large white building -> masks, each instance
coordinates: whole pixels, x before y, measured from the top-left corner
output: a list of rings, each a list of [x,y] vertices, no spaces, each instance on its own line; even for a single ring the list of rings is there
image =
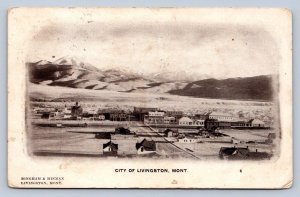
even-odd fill
[[[183,117],[179,119],[179,125],[184,126],[195,126],[204,127],[205,120],[194,120],[188,117]]]
[[[179,119],[179,125],[188,125],[192,126],[193,124],[193,120],[188,117],[183,117]]]
[[[208,116],[209,119],[215,119],[219,121],[227,121],[229,122],[234,120],[234,117],[230,115],[223,113],[215,112],[211,112]]]
[[[151,112],[149,112],[149,117],[152,117],[150,116],[155,117],[160,117],[164,116],[165,112],[155,111]]]
[[[185,138],[181,138],[177,141],[180,143],[196,143],[200,141],[196,138],[190,137],[183,137]]]
[[[144,118],[144,123],[149,124],[164,124],[164,116],[165,112],[157,111],[151,111],[153,112],[148,112],[148,115],[145,115]]]
[[[251,127],[265,127],[265,123],[262,121],[258,119],[252,119],[248,122],[251,124]]]

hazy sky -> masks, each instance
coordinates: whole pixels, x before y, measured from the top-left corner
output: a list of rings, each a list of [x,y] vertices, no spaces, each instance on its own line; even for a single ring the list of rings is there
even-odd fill
[[[252,76],[270,74],[276,74],[279,60],[279,54],[277,46],[270,33],[258,26],[247,26],[228,24],[178,23],[174,22],[170,23],[156,21],[141,23],[136,22],[113,24],[91,21],[86,21],[85,23],[71,24],[58,22],[49,26],[42,27],[38,33],[32,37],[30,49],[28,56],[28,61],[37,61],[42,59],[53,61],[64,56],[72,56],[89,63],[99,68],[119,68],[143,74],[149,74],[163,72],[169,72],[186,73],[200,78],[207,77],[223,78]]]

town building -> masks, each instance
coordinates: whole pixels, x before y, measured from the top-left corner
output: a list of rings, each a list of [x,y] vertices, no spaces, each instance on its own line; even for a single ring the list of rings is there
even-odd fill
[[[192,126],[193,124],[193,120],[191,118],[187,117],[183,117],[179,119],[179,125],[184,126],[188,126],[186,125]]]
[[[166,111],[165,114],[165,116],[170,117],[174,117],[175,118],[175,122],[178,124],[179,119],[183,117],[183,112],[181,111]]]
[[[169,116],[165,116],[164,119],[164,124],[177,124],[176,119],[175,117]]]
[[[165,130],[164,131],[164,137],[177,137],[179,133],[177,133],[179,132],[172,129],[167,129]]]
[[[50,117],[50,112],[43,112],[41,116],[41,119],[49,119]]]
[[[62,113],[63,113],[63,119],[71,119],[72,115],[71,110],[71,108],[68,108],[65,104],[65,107]]]
[[[244,148],[245,147],[221,147],[219,152],[219,156],[221,159],[234,160],[255,160],[270,159],[272,156],[272,154],[265,152],[258,152],[257,148],[255,151],[250,151],[248,147]]]
[[[164,116],[165,112],[159,111],[155,111],[153,112],[149,112],[147,116],[146,114],[144,117],[144,123],[147,124],[164,124],[165,117]]]
[[[248,148],[234,147],[221,147],[219,153],[219,157],[222,159],[245,159],[249,153],[250,152]]]
[[[248,123],[250,124],[250,127],[263,128],[265,127],[265,123],[262,121],[258,119],[251,119],[251,121],[250,119]]]
[[[193,125],[195,126],[204,127],[205,120],[203,119],[196,119],[198,120],[194,120]]]
[[[230,129],[232,125],[232,122],[228,121],[219,121],[218,124],[218,128],[221,129]]]
[[[82,115],[82,119],[85,120],[99,120],[99,116],[96,109],[90,108],[86,110],[85,110]]]
[[[230,122],[234,120],[234,117],[230,115],[224,113],[216,112],[212,112],[208,114],[208,119],[216,119],[218,121]]]
[[[105,116],[103,114],[99,114],[97,117],[97,121],[98,120],[102,121],[105,120]]]
[[[77,101],[73,107],[72,105],[71,112],[71,118],[74,119],[81,119],[83,113],[83,109],[79,104]]]
[[[112,121],[127,121],[128,119],[128,115],[126,113],[122,112],[118,113],[110,113],[109,116],[109,120]]]
[[[183,112],[181,111],[167,111],[165,112],[167,116],[181,117],[183,116]]]
[[[60,112],[56,111],[57,112],[50,112],[49,117],[49,119],[54,120],[62,119],[62,114]]]
[[[181,138],[177,141],[180,143],[196,143],[200,141],[197,139],[197,138],[189,136],[185,136],[184,138]]]
[[[153,117],[157,116],[160,117],[165,115],[165,112],[161,111],[152,111],[148,113],[149,115],[149,117]]]
[[[107,142],[109,143],[103,144],[103,155],[108,156],[116,156],[118,152],[118,144],[116,144],[111,141]]]
[[[34,107],[33,112],[36,114],[40,114],[54,112],[59,110],[53,107]]]
[[[134,107],[133,114],[139,122],[140,121],[144,121],[144,117],[147,115],[149,114],[147,113],[154,111],[158,111],[158,108],[154,108],[138,107]]]
[[[250,125],[251,124],[245,121],[235,121],[231,123],[231,127],[234,128],[240,128],[249,127]]]
[[[155,153],[156,151],[156,143],[153,141],[148,141],[145,139],[143,139],[143,141],[139,143],[136,143],[136,146],[137,154],[148,154]]]
[[[204,124],[206,125],[204,127],[209,131],[214,131],[218,128],[219,124],[218,120],[214,119],[206,119]]]
[[[125,114],[124,110],[112,108],[105,108],[103,109],[98,109],[97,114],[99,115],[103,115],[105,118],[105,120],[118,121],[121,119],[122,120],[124,120],[124,116],[126,116],[126,112]]]

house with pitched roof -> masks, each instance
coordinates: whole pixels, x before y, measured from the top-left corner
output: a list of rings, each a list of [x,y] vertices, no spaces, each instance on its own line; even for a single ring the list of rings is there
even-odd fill
[[[248,147],[244,148],[245,147],[221,147],[219,152],[219,156],[221,159],[234,160],[253,160],[270,159],[272,156],[272,154],[265,152],[258,152],[257,148],[256,151],[250,151]]]
[[[137,154],[147,154],[156,153],[156,143],[153,141],[149,141],[145,139],[142,139],[144,140],[139,143],[136,143],[136,146]]]
[[[262,121],[258,119],[251,119],[251,121],[250,119],[248,123],[250,124],[251,128],[252,127],[262,128],[265,127],[265,123]]]
[[[200,141],[196,138],[191,136],[186,136],[183,138],[181,138],[177,141],[180,143],[196,143]]]
[[[193,124],[193,120],[191,118],[187,117],[183,117],[179,119],[179,125],[185,126],[189,125],[192,126]]]
[[[116,156],[118,152],[118,144],[112,143],[114,142],[110,141],[107,143],[103,144],[103,155],[108,156]]]

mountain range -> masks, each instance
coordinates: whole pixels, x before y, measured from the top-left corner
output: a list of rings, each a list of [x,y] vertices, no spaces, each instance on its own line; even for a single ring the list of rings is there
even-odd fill
[[[174,77],[174,73],[158,73],[154,75],[150,75],[146,76],[141,74],[131,73],[125,70],[107,69],[99,69],[90,64],[82,62],[74,58],[64,57],[52,62],[44,60],[36,62],[31,62],[27,63],[29,75],[29,81],[32,83],[42,85],[89,89],[98,90],[108,90],[122,92],[137,92],[160,93],[164,93],[182,96],[186,96],[204,98],[231,99],[238,100],[256,100],[271,101],[273,97],[272,75],[266,75],[251,77],[238,78],[220,79],[220,80],[212,78],[197,80],[191,77],[190,80],[182,80],[188,78],[188,76]],[[175,75],[184,75],[187,73],[175,73]]]

